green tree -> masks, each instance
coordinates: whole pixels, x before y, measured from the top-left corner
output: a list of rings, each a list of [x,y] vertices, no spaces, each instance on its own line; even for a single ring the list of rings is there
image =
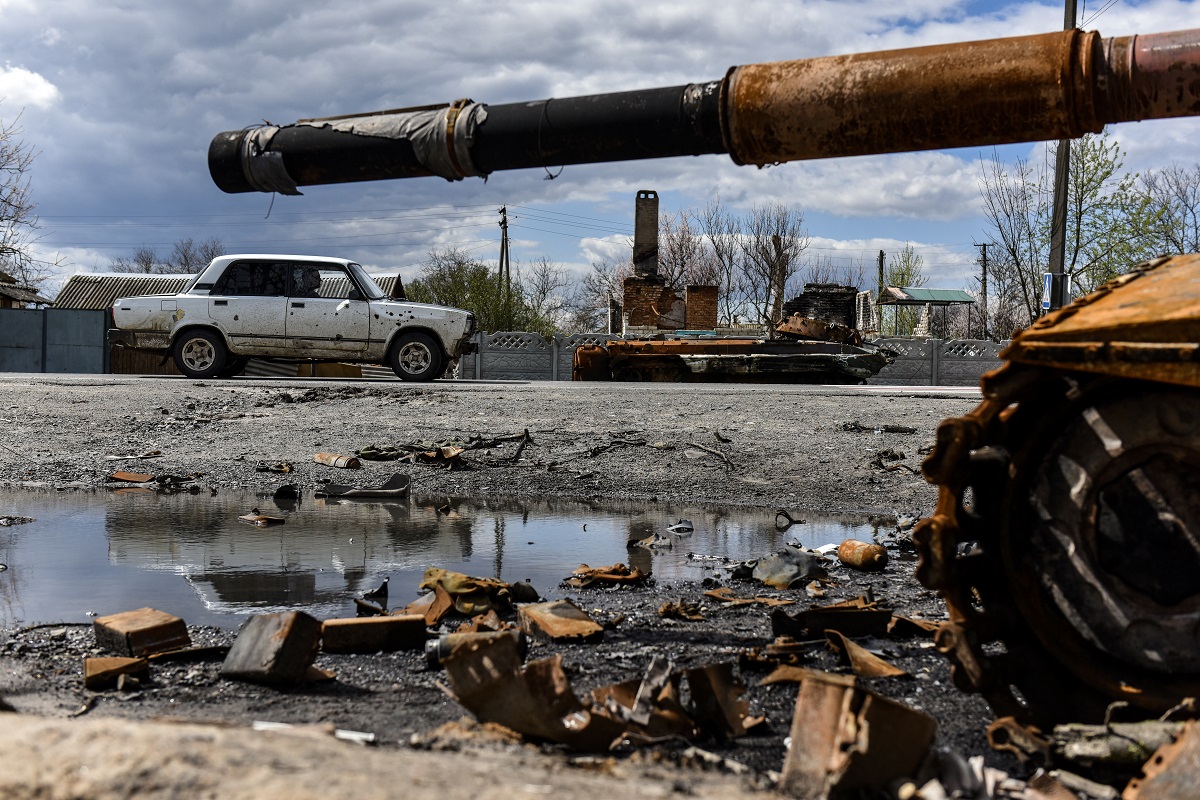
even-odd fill
[[[886,265],[884,273],[885,284],[889,286],[914,288],[924,286],[928,279],[923,273],[923,257],[916,253],[911,243],[906,243],[901,251],[890,256]],[[893,332],[897,335],[911,335],[920,317],[920,310],[915,307],[893,306]]]
[[[1065,268],[1078,291],[1087,292],[1153,254],[1156,210],[1136,175],[1123,171],[1123,150],[1106,134],[1085,136],[1072,143],[1070,177],[1068,190]],[[1024,327],[1040,314],[1042,274],[1048,270],[1053,188],[1054,147],[1047,147],[1043,161],[1038,166],[1019,159],[1011,168],[995,155],[981,166],[980,190],[989,227],[989,243],[996,247],[997,287],[1013,294],[1009,296],[994,295],[1000,306],[1015,313],[1013,323]]]
[[[431,252],[418,277],[406,285],[406,293],[409,300],[452,306],[469,310],[475,314],[478,328],[485,331],[533,331],[549,338],[555,333],[566,311],[566,305],[561,296],[568,283],[564,269],[543,257],[529,268],[526,280],[522,282],[520,265],[514,265],[510,292],[505,291],[495,268],[457,248],[449,247]]]

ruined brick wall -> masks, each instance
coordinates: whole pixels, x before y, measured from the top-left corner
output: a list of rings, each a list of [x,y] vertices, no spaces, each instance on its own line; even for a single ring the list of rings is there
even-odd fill
[[[626,325],[635,327],[674,328],[682,327],[684,321],[682,312],[674,311],[677,304],[683,305],[677,295],[656,278],[634,276],[625,279],[623,283],[622,306]],[[678,316],[678,320],[672,325],[671,318]]]
[[[855,302],[858,288],[833,284],[805,284],[803,293],[793,298],[783,305],[784,318],[797,314],[806,317],[828,321],[852,327],[856,325],[856,313]]]
[[[685,289],[685,298],[686,314],[685,327],[690,330],[713,330],[717,327],[718,313],[718,287],[710,285],[688,285]]]

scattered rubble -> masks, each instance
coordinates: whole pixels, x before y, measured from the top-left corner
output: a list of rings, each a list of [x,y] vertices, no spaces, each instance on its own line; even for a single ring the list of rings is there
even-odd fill
[[[619,563],[610,566],[593,568],[584,563],[574,570],[571,576],[563,581],[563,585],[573,588],[584,589],[599,586],[636,586],[644,583],[650,579],[649,575],[638,568]]]

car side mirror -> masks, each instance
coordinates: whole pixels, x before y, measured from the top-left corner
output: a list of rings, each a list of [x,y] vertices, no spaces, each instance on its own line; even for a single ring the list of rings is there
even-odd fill
[[[365,299],[363,293],[357,288],[350,288],[348,299],[353,300],[360,301]]]

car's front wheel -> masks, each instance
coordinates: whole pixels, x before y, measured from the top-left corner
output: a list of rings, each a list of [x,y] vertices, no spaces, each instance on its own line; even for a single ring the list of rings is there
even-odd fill
[[[389,353],[388,364],[400,379],[411,381],[430,381],[438,377],[444,369],[445,362],[440,346],[430,335],[420,332],[411,332],[400,336],[393,345]]]
[[[209,378],[218,375],[227,365],[229,356],[220,335],[213,331],[202,329],[192,329],[185,332],[177,338],[173,349],[174,362],[181,373],[190,378]]]

